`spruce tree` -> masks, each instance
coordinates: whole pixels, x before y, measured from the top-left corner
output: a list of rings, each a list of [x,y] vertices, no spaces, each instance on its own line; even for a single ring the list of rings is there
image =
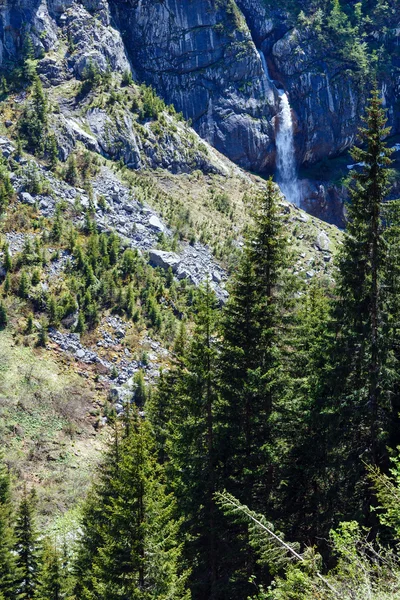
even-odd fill
[[[76,158],[74,154],[70,154],[68,158],[65,176],[66,181],[72,185],[76,185],[78,182],[79,178],[79,174],[77,166]]]
[[[44,128],[47,126],[49,109],[48,106],[48,101],[39,77],[36,77],[33,85],[32,98],[34,111],[37,118]]]
[[[22,271],[20,278],[18,290],[18,294],[21,298],[25,299],[27,298],[29,293],[30,285],[29,279],[27,274],[26,271]]]
[[[16,541],[15,545],[16,559],[16,582],[17,596],[18,600],[32,600],[35,592],[38,574],[39,565],[38,554],[38,536],[35,523],[36,495],[33,489],[29,494],[25,487],[23,496],[16,516],[15,535]]]
[[[221,341],[218,365],[221,402],[217,417],[217,434],[218,455],[221,463],[220,472],[221,489],[225,488],[254,509],[270,514],[272,505],[271,493],[275,484],[277,470],[281,468],[285,446],[282,429],[288,410],[289,395],[287,345],[289,322],[292,317],[293,286],[289,268],[289,249],[280,211],[280,197],[278,189],[270,178],[264,192],[255,198],[252,213],[252,222],[246,233],[244,251],[231,285],[230,296],[222,314]],[[224,538],[225,550],[226,588],[233,597],[245,597],[252,591],[248,579],[256,572],[255,557],[250,547],[246,529],[239,526],[235,531],[227,526]]]
[[[389,181],[390,151],[384,141],[390,131],[386,126],[386,117],[378,91],[374,90],[368,106],[365,120],[366,126],[360,129],[359,136],[362,147],[353,147],[352,156],[355,162],[364,164],[360,172],[354,170],[349,191],[351,199],[348,206],[348,222],[339,264],[338,297],[335,310],[335,316],[338,329],[338,345],[336,349],[335,379],[338,384],[335,391],[345,409],[349,415],[350,421],[361,433],[352,449],[360,453],[367,451],[370,460],[377,464],[382,460],[384,445],[380,442],[387,426],[384,413],[385,398],[389,391],[386,376],[386,362],[388,358],[388,349],[383,334],[385,327],[383,288],[384,288],[387,250],[383,235],[382,206],[390,187]]]
[[[389,224],[384,216],[384,202],[390,188],[390,150],[384,141],[389,132],[378,91],[374,90],[367,106],[364,125],[359,134],[361,145],[352,150],[353,160],[363,165],[350,173],[348,212],[348,221],[338,261],[337,285],[332,314],[332,334],[329,346],[329,359],[322,370],[311,410],[309,436],[307,448],[309,495],[302,512],[306,511],[310,520],[315,513],[312,526],[315,535],[324,536],[332,525],[340,520],[357,518],[370,524],[377,524],[369,510],[374,501],[366,476],[364,464],[369,463],[388,468],[387,448],[396,412],[394,406],[398,399],[398,361],[393,324],[398,320],[394,301],[400,290],[389,274],[393,267],[389,263],[390,251],[386,229]],[[319,505],[317,511],[315,504],[317,497]]]
[[[7,272],[6,279],[5,277],[3,289],[4,291],[4,295],[8,295],[9,292],[11,288],[11,280],[9,272]]]
[[[215,341],[216,331],[216,298],[208,282],[204,289],[200,289],[196,301],[195,329],[191,343],[175,375],[175,386],[168,391],[164,389],[159,401],[167,396],[164,417],[169,419],[167,426],[169,441],[167,447],[167,453],[170,461],[168,465],[171,483],[176,493],[179,513],[183,519],[183,531],[188,540],[185,547],[185,557],[189,565],[193,566],[191,587],[194,598],[206,598],[214,599],[219,597],[221,554],[218,550],[218,517],[213,496],[217,488],[217,457],[215,445],[215,413],[218,400],[216,388],[216,364],[217,350]],[[164,437],[163,422],[157,421],[158,431]],[[172,377],[163,381],[173,382]]]
[[[53,134],[48,137],[47,146],[47,151],[49,163],[51,169],[54,170],[57,165],[58,161],[58,147],[56,138],[54,134]]]
[[[179,568],[181,550],[178,540],[178,522],[174,519],[175,502],[172,496],[166,492],[162,472],[155,459],[153,445],[148,424],[139,417],[135,408],[131,413],[125,415],[123,427],[117,421],[113,441],[103,463],[100,478],[94,487],[85,507],[82,525],[82,537],[80,541],[75,565],[76,583],[75,594],[79,597],[109,600],[130,598],[167,599],[188,599],[186,588],[186,573]]]
[[[2,329],[6,327],[8,323],[8,320],[6,308],[4,303],[1,299],[0,302],[0,329]]]
[[[35,600],[61,600],[66,597],[64,593],[65,585],[65,575],[62,571],[62,562],[60,554],[57,548],[48,540],[46,539],[41,557],[41,567],[38,580],[37,588],[34,596]]]
[[[13,549],[14,545],[13,522],[13,516],[11,500],[10,477],[4,462],[4,453],[0,450],[0,596],[3,595],[4,600],[15,600],[15,571],[16,567]]]
[[[223,313],[221,333],[222,340],[219,364],[220,380],[220,392],[223,400],[222,411],[220,417],[222,424],[219,453],[224,466],[224,478],[229,489],[244,502],[256,510],[266,512],[273,474],[273,444],[271,426],[271,418],[274,412],[281,409],[285,390],[283,372],[283,355],[285,331],[285,321],[288,311],[287,297],[288,263],[288,245],[279,209],[280,196],[273,182],[269,180],[264,194],[256,199],[253,215],[253,224],[247,232],[245,249],[230,291],[230,297]]]
[[[4,267],[8,274],[12,269],[12,261],[8,246],[9,245],[5,245],[4,250],[4,254],[3,263]]]

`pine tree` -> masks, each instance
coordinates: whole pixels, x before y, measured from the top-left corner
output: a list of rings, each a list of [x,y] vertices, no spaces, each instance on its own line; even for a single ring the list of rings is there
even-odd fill
[[[57,211],[54,219],[53,224],[51,231],[51,239],[57,242],[61,240],[63,228],[62,225],[61,217],[59,211]]]
[[[20,504],[16,517],[15,534],[16,540],[15,549],[17,557],[16,560],[16,580],[17,596],[18,600],[32,600],[34,596],[37,581],[39,565],[38,556],[38,536],[35,523],[36,495],[33,489],[29,494],[25,488],[23,497]]]
[[[382,287],[385,274],[386,250],[383,238],[382,204],[389,190],[390,151],[384,141],[390,130],[385,127],[386,118],[378,92],[374,90],[367,110],[366,127],[360,129],[359,138],[365,147],[352,149],[353,161],[365,164],[361,171],[352,173],[352,184],[349,189],[351,200],[348,207],[348,223],[339,265],[338,298],[335,317],[339,327],[338,361],[335,370],[335,376],[340,376],[340,396],[351,394],[352,398],[349,407],[353,413],[357,412],[369,430],[368,441],[364,440],[357,450],[361,453],[368,448],[374,463],[379,462],[382,450],[379,446],[378,438],[382,433],[382,396],[387,385],[383,380],[387,347],[382,337],[383,325]]]
[[[30,82],[34,81],[37,76],[36,68],[36,64],[34,60],[35,57],[34,48],[31,36],[29,34],[24,37],[22,52],[23,66],[22,72],[24,80],[24,84],[26,81]]]
[[[134,408],[131,413],[125,415],[123,427],[116,422],[114,439],[102,465],[100,478],[89,497],[84,512],[81,538],[75,565],[76,581],[75,595],[80,598],[107,600],[130,598],[167,599],[189,599],[185,586],[187,574],[179,566],[181,549],[177,540],[179,523],[174,519],[175,505],[173,497],[166,492],[161,469],[156,462],[148,424],[140,418]]]
[[[140,407],[143,407],[146,401],[147,396],[147,392],[144,377],[143,371],[139,370],[134,378],[135,389],[134,390],[134,397],[136,405]]]
[[[56,326],[59,322],[59,311],[56,299],[53,295],[51,295],[49,301],[48,307],[49,317],[49,322],[50,326]]]
[[[3,96],[4,95],[8,94],[9,90],[9,89],[6,78],[2,75],[0,81],[0,92]]]
[[[77,323],[75,327],[75,331],[78,333],[84,333],[86,329],[85,319],[84,314],[82,310],[80,310],[78,316],[78,318]]]
[[[0,597],[2,594],[5,600],[15,600],[15,556],[13,550],[14,543],[13,528],[13,519],[11,499],[10,478],[4,460],[4,453],[0,450]]]

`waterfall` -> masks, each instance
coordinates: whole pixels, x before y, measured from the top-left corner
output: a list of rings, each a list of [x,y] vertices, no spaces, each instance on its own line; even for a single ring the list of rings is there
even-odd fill
[[[271,83],[271,80],[269,74],[268,68],[266,60],[264,53],[260,50],[258,50],[264,72],[269,82],[270,81]]]
[[[300,205],[300,191],[297,178],[292,116],[288,97],[285,92],[281,91],[279,93],[280,112],[279,115],[279,127],[276,136],[276,154],[277,180],[280,188],[286,199],[296,205]]]
[[[277,181],[282,192],[289,201],[296,205],[300,205],[300,189],[298,184],[297,175],[295,153],[293,129],[293,123],[289,101],[287,94],[282,90],[277,90],[279,94],[279,105],[280,109],[279,116],[279,126],[276,135],[276,155]],[[276,90],[275,83],[270,77],[265,56],[263,52],[259,50],[260,57],[264,72],[268,80]]]

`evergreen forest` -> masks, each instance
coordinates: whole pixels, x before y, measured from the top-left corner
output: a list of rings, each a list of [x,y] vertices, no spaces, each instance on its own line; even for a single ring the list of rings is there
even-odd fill
[[[400,594],[399,540],[400,532],[400,350],[398,340],[400,325],[400,203],[387,199],[392,180],[391,152],[386,143],[386,116],[378,90],[372,92],[352,158],[363,166],[350,172],[346,230],[335,262],[334,279],[329,286],[322,278],[305,283],[293,272],[293,253],[282,218],[281,194],[271,178],[251,201],[251,216],[239,262],[229,282],[229,300],[221,307],[208,281],[192,295],[192,319],[182,323],[174,343],[173,359],[149,394],[144,388],[133,403],[128,401],[119,417],[111,415],[106,448],[80,511],[79,526],[71,535],[44,534],[38,526],[36,489],[25,487],[17,503],[3,453],[0,475],[0,598],[4,600],[231,599],[284,600],[395,598]],[[87,260],[80,254],[77,261],[89,277]],[[2,302],[1,316],[4,326],[8,315]],[[23,297],[26,283],[21,279],[18,293]]]

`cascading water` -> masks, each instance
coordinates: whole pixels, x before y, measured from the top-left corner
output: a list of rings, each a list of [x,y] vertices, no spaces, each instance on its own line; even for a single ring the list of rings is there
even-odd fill
[[[281,91],[279,93],[280,110],[279,117],[279,127],[276,136],[276,152],[277,180],[282,192],[289,201],[296,205],[300,205],[300,191],[297,178],[292,115],[288,97],[285,92]]]
[[[297,205],[300,205],[300,189],[298,183],[296,165],[292,117],[290,104],[287,94],[282,90],[277,90],[279,95],[279,103],[280,107],[279,118],[279,125],[276,137],[276,151],[277,181],[282,192],[289,201]],[[259,49],[259,54],[264,72],[269,82],[273,84],[276,90],[274,82],[270,79],[267,63],[263,52]]]
[[[264,53],[260,50],[258,50],[264,72],[268,80],[271,82],[271,80],[269,74],[268,68]]]

